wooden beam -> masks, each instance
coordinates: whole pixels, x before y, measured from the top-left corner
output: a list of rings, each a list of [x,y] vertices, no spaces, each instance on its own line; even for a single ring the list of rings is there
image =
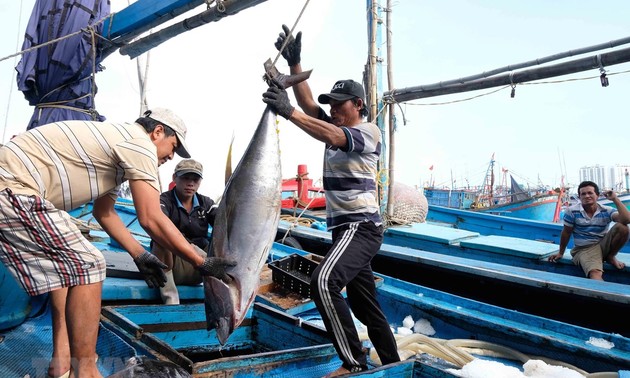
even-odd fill
[[[104,22],[103,36],[110,40],[114,40],[122,39],[127,41],[158,25],[182,14],[204,3],[204,0],[139,0],[114,14]]]
[[[267,0],[224,0],[219,4],[197,15],[193,16],[134,42],[120,48],[120,53],[124,55],[129,55],[130,58],[134,58],[168,40],[180,34],[211,22],[218,21],[224,17],[234,15],[243,10],[259,4]]]

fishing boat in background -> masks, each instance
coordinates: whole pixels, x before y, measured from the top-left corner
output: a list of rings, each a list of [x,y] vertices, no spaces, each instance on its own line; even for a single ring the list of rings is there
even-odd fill
[[[297,168],[297,174],[294,178],[282,179],[282,209],[303,209],[318,210],[325,209],[325,205],[324,188],[315,186],[312,179],[308,177],[308,169],[306,164],[300,164]]]
[[[624,191],[626,192],[621,192],[617,193],[617,195],[619,199],[626,207],[630,207],[630,192]],[[605,198],[600,198],[598,201],[599,204],[609,206],[616,208],[616,205],[610,200],[604,197]]]
[[[477,188],[424,188],[424,194],[430,206],[434,205],[517,218],[550,222],[557,221],[559,204],[563,202],[563,190],[558,193],[542,188],[531,190],[524,190],[517,182],[511,174],[509,187],[507,183],[508,169],[502,169],[503,181],[501,185],[495,185],[494,166],[495,162],[493,153],[482,185]]]

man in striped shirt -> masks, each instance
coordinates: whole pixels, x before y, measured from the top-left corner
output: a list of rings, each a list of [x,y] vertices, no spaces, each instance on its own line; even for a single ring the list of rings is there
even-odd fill
[[[334,376],[367,370],[367,360],[349,309],[367,327],[370,339],[383,365],[399,361],[396,343],[393,334],[376,298],[374,278],[370,263],[380,248],[383,237],[383,228],[378,206],[376,181],[377,165],[381,149],[381,134],[377,126],[362,119],[367,116],[364,90],[360,84],[352,80],[340,80],[335,83],[330,93],[319,95],[319,103],[331,105],[330,116],[316,103],[306,80],[292,87],[302,113],[290,104],[286,91],[272,86],[263,95],[263,101],[273,108],[276,112],[296,125],[314,138],[326,144],[324,159],[323,182],[326,195],[327,226],[332,233],[333,245],[311,276],[311,286],[315,302],[342,362],[342,366],[327,376]],[[301,32],[293,39],[287,26],[283,25],[284,32],[275,44],[278,49],[282,48],[288,35],[290,39],[282,53],[290,66],[291,74],[302,73],[300,62]],[[340,292],[345,286],[350,309]]]
[[[30,296],[49,293],[52,307],[53,353],[48,373],[51,377],[69,376],[71,368],[75,377],[101,377],[95,363],[96,346],[101,306],[101,291],[106,269],[104,257],[81,233],[66,211],[93,201],[93,215],[105,231],[129,253],[150,287],[164,286],[164,264],[146,250],[132,235],[114,209],[119,185],[128,180],[140,224],[155,241],[189,261],[204,274],[225,277],[225,266],[235,262],[200,257],[194,246],[189,243],[160,209],[158,166],[173,158],[174,152],[183,157],[190,157],[185,141],[186,127],[181,119],[168,109],[157,108],[147,112],[134,123],[123,124],[85,121],[65,121],[40,126],[16,136],[0,149],[0,259]]]
[[[579,203],[569,207],[564,216],[564,226],[561,233],[558,253],[549,257],[549,261],[555,262],[563,256],[571,236],[574,238],[574,246],[571,250],[572,259],[575,265],[580,266],[588,278],[599,280],[603,280],[603,262],[606,261],[618,269],[623,269],[626,265],[616,258],[618,252],[628,240],[630,234],[628,226],[630,222],[630,213],[623,203],[619,200],[615,192],[606,190],[605,196],[615,204],[616,208],[601,205],[597,202],[600,193],[597,184],[591,181],[583,181],[578,187]],[[611,221],[616,223],[609,231],[608,228]]]

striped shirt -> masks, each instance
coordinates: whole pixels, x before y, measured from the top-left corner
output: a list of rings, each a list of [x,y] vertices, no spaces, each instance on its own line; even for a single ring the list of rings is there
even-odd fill
[[[379,212],[376,181],[377,165],[381,150],[381,132],[375,124],[366,122],[352,127],[340,127],[346,135],[348,143],[343,149],[327,145],[324,157],[323,184],[326,195],[326,202],[327,224],[329,230],[341,225],[349,223],[371,221],[380,226],[382,222]]]
[[[115,199],[118,188],[121,183],[128,180],[144,180],[160,192],[158,169],[157,149],[146,132],[140,125],[127,123],[122,124],[86,121],[67,121],[44,125],[21,134],[15,137],[0,149],[0,190],[10,187],[14,194],[37,195],[49,201],[59,209],[70,210],[102,196],[109,195]]]
[[[607,231],[613,215],[618,211],[615,208],[598,204],[598,207],[592,218],[588,217],[580,202],[570,207],[565,213],[563,220],[565,226],[573,228],[574,245],[577,247],[589,246],[600,242],[604,237]]]

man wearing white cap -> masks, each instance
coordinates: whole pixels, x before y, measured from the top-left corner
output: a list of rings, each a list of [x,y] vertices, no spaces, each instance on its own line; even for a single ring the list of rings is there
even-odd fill
[[[53,353],[47,374],[53,377],[68,376],[71,370],[74,377],[101,377],[95,362],[96,346],[100,315],[102,282],[105,278],[106,264],[103,255],[83,236],[66,211],[93,201],[93,215],[105,231],[129,253],[150,287],[161,287],[165,282],[164,265],[133,237],[114,209],[118,187],[128,180],[140,224],[154,240],[193,264],[203,273],[225,279],[225,267],[236,262],[201,257],[163,213],[159,205],[160,186],[158,176],[158,166],[173,158],[175,152],[183,157],[190,157],[185,141],[186,127],[182,120],[168,109],[158,108],[147,112],[134,123],[121,123],[78,121],[59,122],[40,126],[17,136],[0,148],[0,244],[0,259],[29,295],[50,294],[52,310]]]
[[[198,192],[203,176],[203,164],[193,159],[183,159],[176,165],[172,178],[175,185],[171,190],[162,193],[160,197],[160,203],[162,210],[189,242],[200,248],[196,251],[205,258],[209,247],[208,228],[214,224],[214,218],[216,210],[215,202],[209,197],[203,195]],[[202,281],[202,276],[198,270],[186,260],[179,257],[157,243],[152,243],[152,253],[167,265],[166,272],[167,279],[165,285],[159,289],[164,304],[180,304],[177,285],[199,285]]]

